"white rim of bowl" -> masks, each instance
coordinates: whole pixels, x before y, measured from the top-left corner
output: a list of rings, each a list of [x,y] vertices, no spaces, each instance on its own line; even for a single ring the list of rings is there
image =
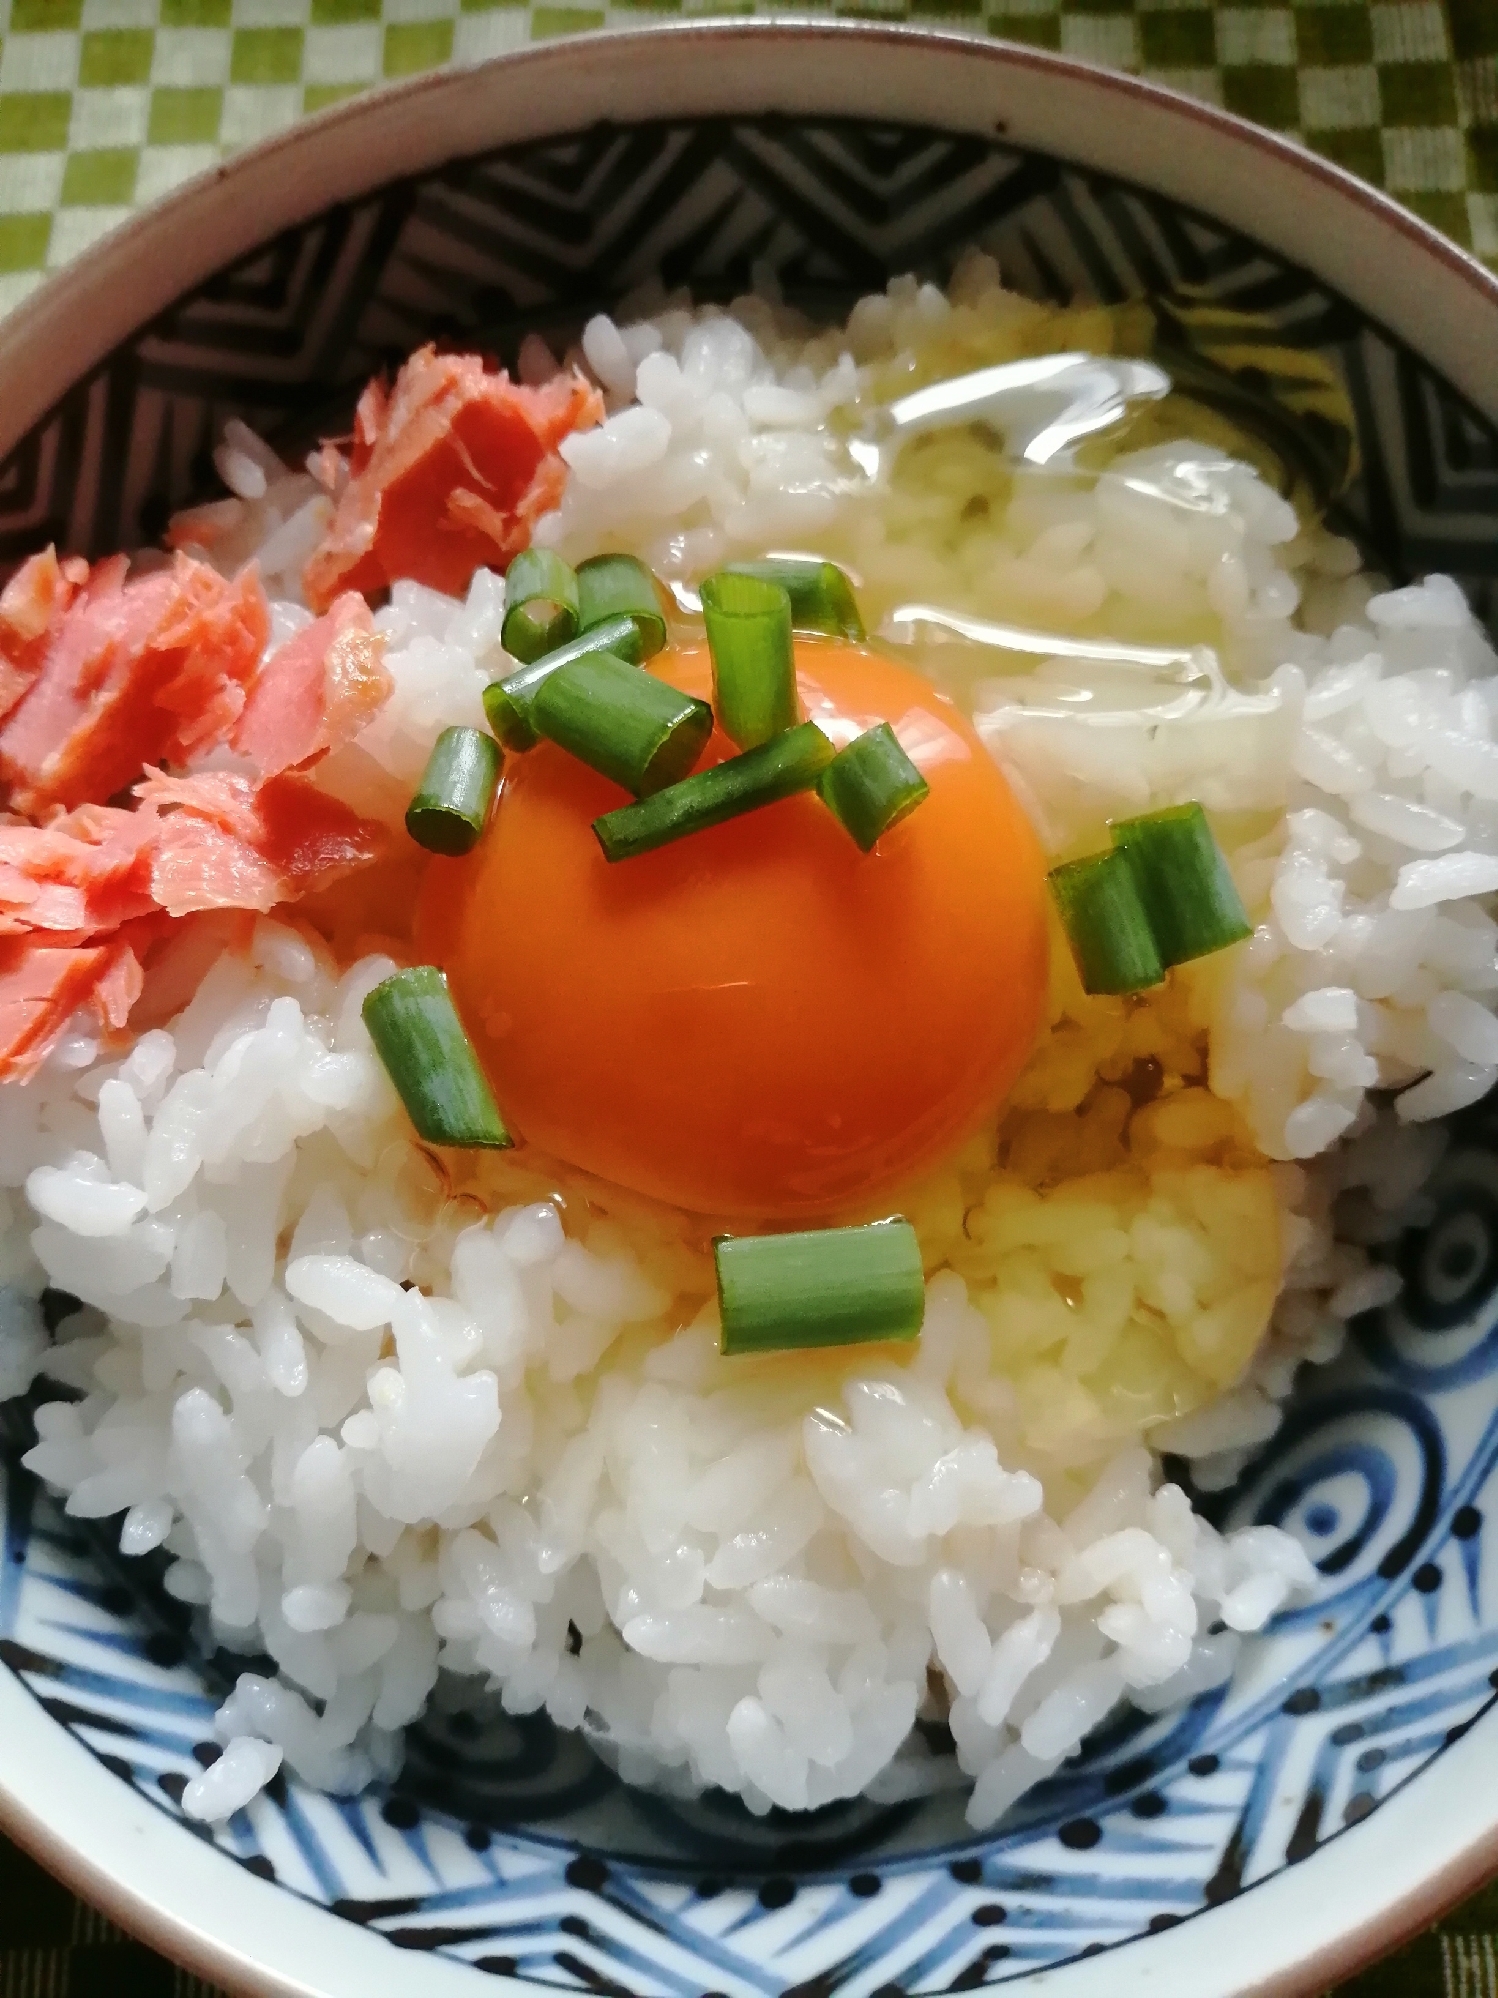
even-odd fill
[[[630,123],[677,116],[748,115],[767,106],[789,115],[879,118],[983,135],[1128,180],[1217,219],[1317,274],[1437,368],[1483,413],[1498,422],[1498,382],[1484,310],[1498,310],[1498,276],[1382,192],[1279,135],[1153,83],[1024,46],[895,24],[792,20],[671,23],[567,39],[384,87],[309,118],[198,177],[120,226],[24,301],[0,326],[1,456],[116,345],[218,269],[321,211],[401,178],[504,144],[593,126],[627,103]],[[1091,112],[1123,107],[1130,113],[1125,135]],[[242,198],[255,183],[258,206]]]
[[[1485,414],[1498,421],[1498,379],[1489,363],[1498,326],[1498,281],[1480,263],[1385,195],[1283,138],[1154,84],[1024,46],[890,24],[783,20],[670,24],[566,40],[395,84],[320,114],[238,155],[130,220],[28,298],[0,327],[0,377],[8,386],[0,442],[3,455],[116,346],[220,268],[323,210],[492,147],[589,127],[627,103],[630,121],[714,115],[856,116],[982,134],[1153,190],[1224,223],[1311,270],[1437,368]],[[370,1932],[247,1872],[105,1769],[8,1670],[0,1674],[0,1827],[72,1886],[150,1944],[214,1982],[271,1998],[402,1998],[412,1982],[412,1957]],[[1349,1973],[1439,1914],[1498,1868],[1498,1718],[1490,1714],[1411,1782],[1410,1791],[1317,1849],[1312,1903],[1294,1866],[1148,1940],[1036,1975],[1065,1998],[1155,1998],[1163,1989],[1191,1990],[1194,1998],[1297,1998]],[[431,1998],[473,1998],[478,1972],[428,1953],[418,1974]],[[1409,1825],[1418,1799],[1421,1850],[1412,1870]],[[485,1974],[486,1989],[533,1987]],[[1103,113],[1128,111],[1121,132]]]

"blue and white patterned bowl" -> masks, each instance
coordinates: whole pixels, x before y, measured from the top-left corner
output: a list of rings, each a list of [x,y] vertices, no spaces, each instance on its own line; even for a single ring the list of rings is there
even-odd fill
[[[686,1805],[624,1790],[573,1736],[448,1700],[417,1729],[399,1783],[349,1803],[283,1782],[213,1836],[179,1816],[183,1785],[211,1750],[211,1713],[241,1661],[190,1656],[181,1609],[18,1470],[29,1417],[5,1411],[0,1633],[0,1821],[121,1920],[212,1978],[260,1992],[374,1998],[409,1990],[476,1998],[484,1979],[627,1997],[892,1998],[1036,1981],[1061,1998],[1311,1992],[1429,1915],[1498,1862],[1498,1489],[1498,1112],[1462,1119],[1437,1187],[1437,1219],[1402,1242],[1405,1303],[1357,1323],[1344,1359],[1302,1379],[1284,1426],[1234,1490],[1206,1502],[1219,1523],[1275,1522],[1298,1532],[1320,1566],[1319,1596],[1248,1647],[1234,1683],[1165,1718],[1114,1721],[991,1835],[973,1838],[954,1799],[755,1820],[720,1797]],[[1358,409],[1364,470],[1348,519],[1378,564],[1395,575],[1447,568],[1486,601],[1498,557],[1498,283],[1389,203],[1286,144],[1165,93],[1023,50],[886,28],[725,24],[585,39],[388,92],[297,129],[131,224],[0,328],[0,556],[52,539],[95,553],[146,538],[204,482],[209,443],[228,413],[291,435],[337,418],[372,369],[433,333],[463,333],[507,353],[527,326],[561,332],[650,272],[725,296],[767,261],[792,297],[832,310],[905,268],[941,275],[969,241],[996,251],[1011,282],[1042,296],[1116,298],[1184,283],[1281,320],[1288,337],[1334,355]]]

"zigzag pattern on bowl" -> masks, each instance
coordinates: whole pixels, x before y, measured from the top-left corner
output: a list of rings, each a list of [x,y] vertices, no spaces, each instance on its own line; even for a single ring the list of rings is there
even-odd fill
[[[1255,244],[1137,189],[974,138],[852,124],[796,125],[769,121],[616,128],[498,152],[331,211],[222,274],[119,349],[0,465],[0,557],[12,559],[50,538],[95,555],[155,537],[169,509],[214,488],[208,453],[224,417],[235,412],[270,435],[298,435],[341,420],[367,374],[433,335],[477,336],[508,357],[530,327],[566,339],[586,315],[656,272],[705,296],[730,297],[759,269],[773,270],[792,299],[830,314],[905,269],[941,276],[969,242],[992,250],[1015,287],[1042,298],[1110,301],[1194,283],[1237,308],[1271,314],[1295,341],[1335,354],[1358,409],[1365,473],[1348,515],[1370,550],[1395,574],[1443,568],[1482,585],[1498,568],[1491,522],[1498,505],[1498,434],[1413,355],[1351,307]]]
[[[1410,1290],[1401,1311],[1362,1322],[1343,1361],[1305,1382],[1285,1426],[1236,1491],[1207,1503],[1223,1521],[1291,1524],[1320,1558],[1320,1597],[1249,1648],[1233,1685],[1170,1717],[1114,1722],[986,1839],[966,1832],[959,1792],[758,1822],[718,1798],[689,1803],[625,1791],[577,1739],[449,1697],[413,1735],[406,1772],[391,1792],[336,1802],[282,1782],[217,1835],[225,1854],[409,1948],[429,1949],[552,1987],[644,1994],[967,1990],[1119,1944],[1253,1886],[1364,1817],[1466,1728],[1498,1688],[1498,1573],[1484,1521],[1498,1464],[1498,1120],[1471,1113],[1441,1175],[1436,1223],[1401,1244]],[[506,354],[529,326],[560,336],[653,271],[725,297],[765,266],[799,302],[831,312],[906,267],[941,274],[969,241],[991,248],[1022,290],[1109,300],[1188,282],[1278,319],[1292,338],[1336,354],[1358,410],[1365,471],[1348,512],[1374,556],[1394,574],[1444,566],[1483,590],[1495,564],[1498,437],[1418,360],[1340,301],[1258,248],[1154,197],[976,139],[854,125],[788,127],[768,121],[604,130],[470,162],[320,217],[209,284],[113,355],[0,468],[0,552],[11,559],[48,538],[98,553],[157,532],[168,509],[209,488],[209,443],[227,413],[289,438],[338,422],[366,373],[434,332],[479,336]],[[0,1653],[47,1709],[123,1779],[170,1813],[211,1747],[211,1713],[237,1660],[189,1660],[178,1610],[16,1467],[25,1421],[12,1419],[6,1451]]]

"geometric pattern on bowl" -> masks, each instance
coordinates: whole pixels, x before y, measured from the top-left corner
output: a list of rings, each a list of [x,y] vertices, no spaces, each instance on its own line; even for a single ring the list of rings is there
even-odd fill
[[[212,1837],[229,1857],[392,1941],[551,1987],[676,1998],[704,1992],[816,1994],[969,1990],[1122,1944],[1252,1887],[1365,1817],[1468,1728],[1498,1688],[1498,1537],[1487,1529],[1498,1457],[1498,1117],[1466,1114],[1435,1186],[1436,1220],[1398,1245],[1408,1284],[1400,1308],[1363,1319],[1335,1367],[1303,1375],[1284,1426],[1232,1491],[1202,1501],[1217,1523],[1290,1526],[1319,1562],[1318,1597],[1248,1644],[1233,1683],[1166,1717],[1117,1720],[982,1839],[965,1828],[960,1794],[757,1820],[719,1796],[686,1803],[624,1789],[576,1737],[449,1693],[414,1731],[400,1781],[355,1800],[330,1800],[284,1779]],[[508,358],[529,327],[560,341],[651,273],[726,298],[769,269],[792,299],[828,315],[907,268],[941,278],[969,242],[994,251],[1010,283],[1039,297],[1114,300],[1188,283],[1277,320],[1288,338],[1335,358],[1357,411],[1363,469],[1346,522],[1393,577],[1446,568],[1487,605],[1498,554],[1498,436],[1447,384],[1366,316],[1266,250],[1156,195],[977,138],[867,124],[759,119],[622,127],[500,150],[327,212],[222,273],[119,348],[0,465],[0,556],[8,562],[50,538],[95,555],[158,534],[168,510],[210,490],[209,445],[229,413],[290,441],[338,426],[367,374],[429,336],[476,339]],[[70,1520],[18,1465],[29,1419],[15,1407],[4,1418],[0,1656],[52,1714],[123,1780],[175,1816],[184,1784],[212,1753],[210,1715],[243,1661],[190,1657],[181,1610],[100,1531]]]

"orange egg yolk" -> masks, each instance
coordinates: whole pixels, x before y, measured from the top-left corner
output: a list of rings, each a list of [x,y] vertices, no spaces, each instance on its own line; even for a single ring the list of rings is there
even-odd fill
[[[511,1131],[554,1157],[626,1188],[708,1216],[786,1221],[869,1207],[951,1153],[992,1114],[1030,1052],[1045,1010],[1047,971],[1045,860],[1001,773],[956,708],[925,681],[875,653],[831,641],[796,641],[802,710],[839,745],[886,719],[930,786],[928,798],[865,855],[814,793],[795,796],[637,858],[606,863],[591,828],[593,818],[628,801],[618,787],[549,743],[510,759],[488,833],[469,857],[430,864],[421,897],[416,939],[424,957],[442,966]],[[712,678],[704,648],[661,653],[649,669],[681,690],[708,697]],[[699,768],[736,753],[716,731]]]

